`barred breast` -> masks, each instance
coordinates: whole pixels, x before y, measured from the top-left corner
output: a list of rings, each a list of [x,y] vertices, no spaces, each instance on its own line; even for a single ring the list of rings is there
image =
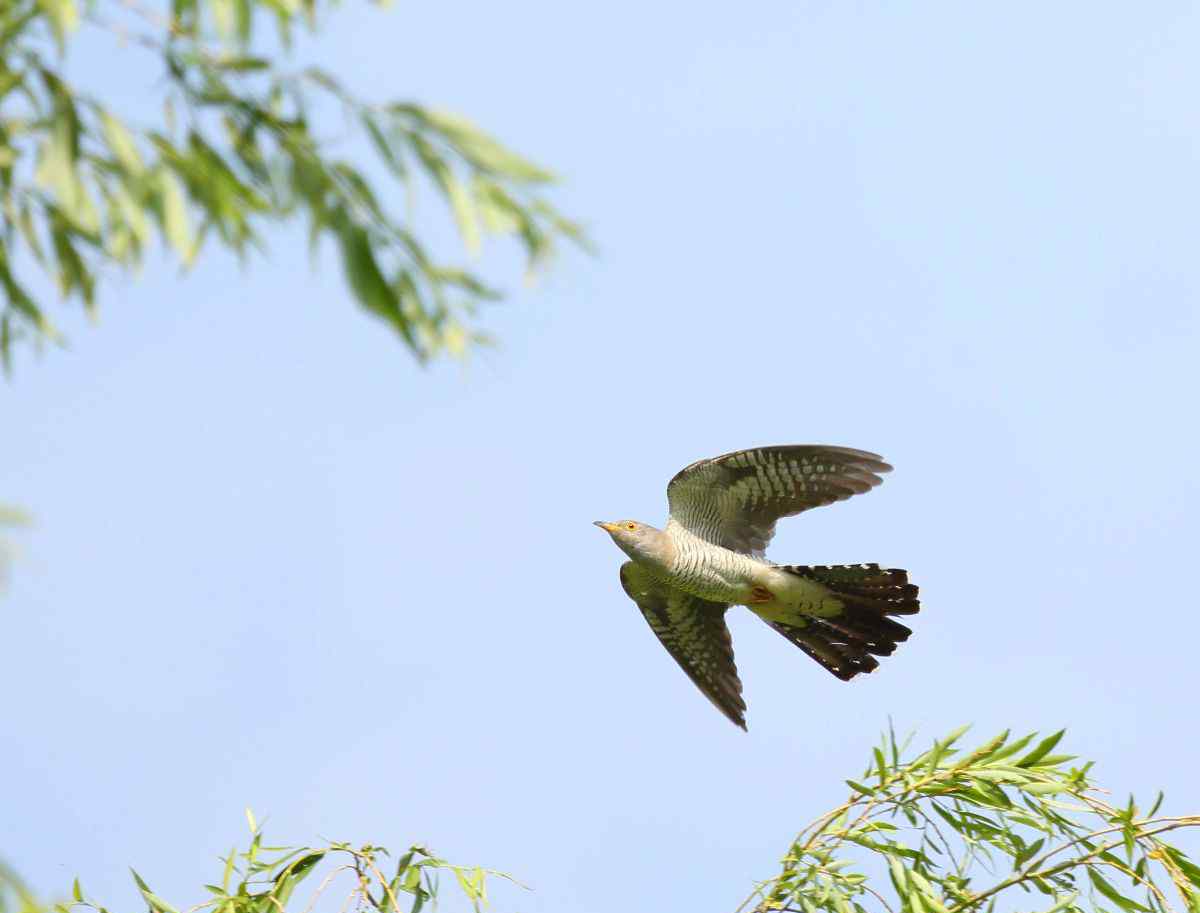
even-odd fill
[[[665,532],[671,537],[675,548],[673,560],[669,569],[671,584],[696,596],[719,602],[742,603],[749,599],[755,572],[768,565],[750,557],[710,543],[672,521],[668,522]]]

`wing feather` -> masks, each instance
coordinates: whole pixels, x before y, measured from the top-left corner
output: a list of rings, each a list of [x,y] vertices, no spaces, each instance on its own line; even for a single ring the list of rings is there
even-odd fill
[[[785,445],[742,450],[694,463],[674,475],[667,488],[671,519],[692,533],[719,546],[761,557],[775,530],[776,520],[864,493],[883,482],[879,475],[893,468],[874,453],[842,447],[818,445]]]
[[[746,729],[744,717],[746,706],[741,695],[742,687],[735,664],[731,638],[724,619],[728,604],[708,601],[657,581],[633,561],[621,565],[620,577],[623,588],[638,606],[649,625],[667,650],[702,693],[729,719],[741,728]]]

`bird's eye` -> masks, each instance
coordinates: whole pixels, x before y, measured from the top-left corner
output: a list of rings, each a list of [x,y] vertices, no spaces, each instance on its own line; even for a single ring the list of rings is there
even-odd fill
[[[637,523],[630,522],[625,524],[625,528],[630,531],[635,531],[637,528]]]

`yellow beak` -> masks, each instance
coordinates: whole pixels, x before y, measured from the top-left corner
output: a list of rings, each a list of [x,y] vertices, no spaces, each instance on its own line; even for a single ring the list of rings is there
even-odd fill
[[[603,521],[594,521],[594,525],[599,527],[610,533],[616,532],[617,524]]]

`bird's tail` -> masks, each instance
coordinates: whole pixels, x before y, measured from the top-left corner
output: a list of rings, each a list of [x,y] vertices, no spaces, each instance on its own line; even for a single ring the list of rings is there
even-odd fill
[[[912,631],[889,616],[919,613],[918,587],[908,582],[907,571],[900,569],[881,569],[875,564],[842,566],[783,566],[779,569],[819,584],[843,605],[840,613],[831,617],[805,617],[793,623],[769,622],[774,628],[839,679],[846,681],[863,672],[870,672],[879,666],[875,656],[892,655],[898,643],[906,641]]]

